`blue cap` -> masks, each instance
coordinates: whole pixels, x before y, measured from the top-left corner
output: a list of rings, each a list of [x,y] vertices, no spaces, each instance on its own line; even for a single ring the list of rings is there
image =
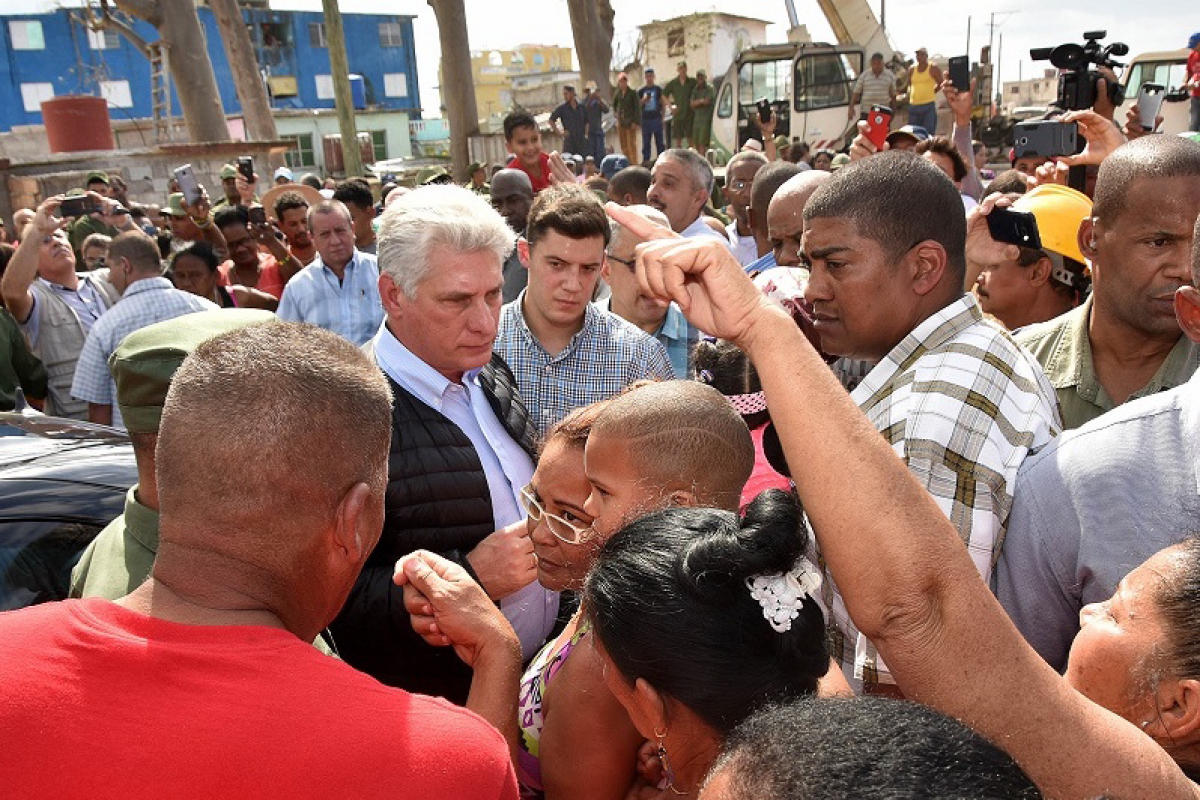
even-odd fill
[[[1192,34],[1189,38],[1188,43],[1188,49],[1194,49],[1200,42],[1200,32]]]

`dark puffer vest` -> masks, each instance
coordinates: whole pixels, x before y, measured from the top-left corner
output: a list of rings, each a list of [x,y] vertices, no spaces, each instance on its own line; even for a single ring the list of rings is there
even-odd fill
[[[480,459],[469,439],[458,426],[389,379],[394,396],[392,440],[385,502],[386,514],[381,539],[362,571],[339,616],[330,627],[338,652],[347,663],[387,684],[423,694],[440,695],[460,704],[465,702],[472,673],[449,648],[432,648],[413,632],[400,590],[392,581],[395,561],[416,549],[431,550],[469,569],[464,556],[495,529],[488,485]],[[518,396],[515,379],[504,361],[495,354],[479,375],[489,405],[512,437],[533,457],[535,433],[527,411]]]

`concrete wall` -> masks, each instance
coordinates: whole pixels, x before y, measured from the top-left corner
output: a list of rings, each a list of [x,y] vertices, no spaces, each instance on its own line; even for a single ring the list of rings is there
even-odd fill
[[[20,164],[0,159],[0,216],[10,220],[13,211],[19,208],[34,208],[45,198],[76,188],[83,188],[87,172],[99,169],[118,175],[128,184],[128,197],[131,202],[165,204],[168,193],[168,182],[175,167],[190,162],[198,179],[214,202],[221,196],[219,173],[221,166],[245,155],[253,156],[264,192],[271,180],[264,167],[272,154],[279,154],[288,148],[287,141],[269,142],[239,142],[204,145],[169,145],[160,147],[54,155]]]

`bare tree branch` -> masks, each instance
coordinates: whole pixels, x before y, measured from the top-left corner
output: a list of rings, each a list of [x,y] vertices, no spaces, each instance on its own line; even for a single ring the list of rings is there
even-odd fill
[[[105,1],[101,6],[101,11],[98,15],[94,7],[86,5],[77,10],[72,12],[72,17],[92,30],[114,29],[127,40],[145,57],[149,58],[149,47],[147,42],[128,24],[110,14]]]

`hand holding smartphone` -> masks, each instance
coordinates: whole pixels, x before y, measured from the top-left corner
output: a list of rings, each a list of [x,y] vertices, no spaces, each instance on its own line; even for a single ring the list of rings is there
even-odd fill
[[[866,124],[867,128],[866,133],[867,139],[875,146],[876,150],[882,150],[888,136],[893,115],[892,109],[885,106],[873,105],[867,115]]]
[[[1052,158],[1060,156],[1074,155],[1077,151],[1078,127],[1075,122],[1063,122],[1055,120],[1035,120],[1017,123],[1013,129],[1015,156],[1019,158],[1028,156]]]
[[[193,205],[200,199],[201,195],[200,185],[196,178],[191,163],[180,166],[172,171],[178,182],[183,195],[184,203],[188,205]]]
[[[991,237],[998,242],[1036,249],[1042,249],[1036,219],[1032,213],[1004,207],[995,207],[987,214],[986,219]]]
[[[1142,128],[1147,132],[1153,132],[1156,127],[1157,121],[1166,92],[1164,85],[1149,83],[1144,83],[1140,88],[1137,99],[1137,108]]]
[[[968,55],[950,57],[948,65],[948,69],[950,81],[954,88],[961,92],[966,92],[970,91],[970,70],[969,57]]]

